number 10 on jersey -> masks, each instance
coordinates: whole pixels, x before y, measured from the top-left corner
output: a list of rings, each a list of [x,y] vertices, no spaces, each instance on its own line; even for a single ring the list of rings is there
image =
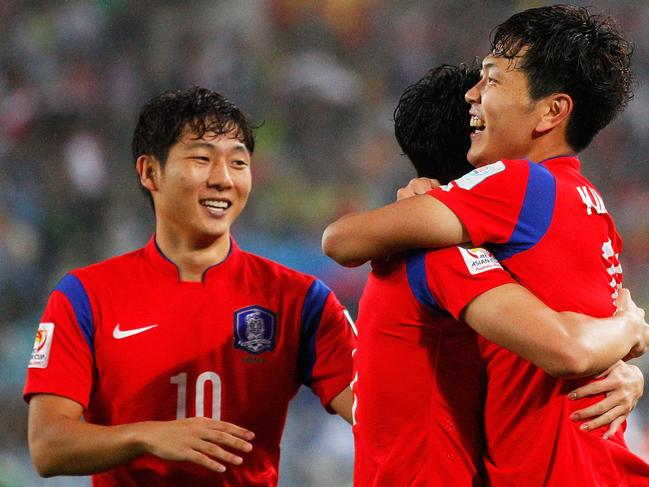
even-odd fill
[[[221,380],[218,374],[212,371],[207,371],[202,373],[197,377],[195,387],[195,417],[210,417],[216,420],[220,420],[221,408]],[[171,377],[169,381],[177,386],[177,402],[176,419],[183,419],[187,417],[187,388],[188,374],[184,372]],[[211,386],[212,403],[211,414],[205,412],[205,389]]]

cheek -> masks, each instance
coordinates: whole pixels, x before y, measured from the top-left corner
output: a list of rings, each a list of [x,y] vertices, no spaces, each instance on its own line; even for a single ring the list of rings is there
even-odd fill
[[[252,183],[251,178],[249,174],[242,174],[238,179],[237,177],[236,186],[239,194],[242,199],[247,199],[251,191]]]

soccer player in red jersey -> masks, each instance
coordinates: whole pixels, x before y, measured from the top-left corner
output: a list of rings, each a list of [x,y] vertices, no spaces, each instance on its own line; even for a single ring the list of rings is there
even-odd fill
[[[301,384],[307,384],[330,412],[334,411],[351,421],[351,354],[353,337],[341,304],[323,282],[239,249],[229,229],[245,206],[251,187],[251,156],[255,145],[251,126],[241,111],[219,94],[202,88],[162,93],[143,106],[133,138],[133,152],[140,181],[153,200],[157,231],[145,248],[67,273],[52,293],[40,323],[23,393],[29,404],[29,445],[34,464],[43,476],[93,474],[93,485],[150,486],[222,485],[227,486],[273,486],[277,484],[280,439],[289,402]]]
[[[360,305],[358,321],[359,339],[354,358],[354,390],[355,486],[392,486],[485,485],[483,470],[483,412],[484,370],[475,333],[444,311],[449,310],[456,317],[474,297],[492,289],[492,300],[481,305],[491,307],[488,314],[480,312],[470,324],[483,334],[527,357],[534,363],[555,375],[563,375],[598,372],[626,354],[639,338],[645,348],[648,328],[640,316],[635,328],[618,323],[575,320],[549,309],[515,282],[486,249],[451,247],[435,251],[415,251],[383,261],[374,261]],[[468,106],[463,99],[464,94],[478,79],[478,74],[463,67],[440,66],[405,91],[395,112],[395,133],[400,144],[415,166],[420,176],[436,177],[445,183],[464,174],[468,164],[465,156],[469,143]],[[501,302],[511,309],[497,320],[486,318],[502,310]],[[452,293],[454,286],[462,287],[463,293]]]
[[[345,217],[329,227],[324,237],[324,249],[340,263],[353,264],[412,248],[441,247],[470,241],[474,245],[489,244],[489,248],[517,280],[557,311],[572,310],[603,317],[614,314],[614,301],[622,275],[618,257],[622,243],[597,189],[580,174],[580,162],[575,155],[623,108],[631,95],[630,46],[611,19],[591,14],[586,8],[555,6],[528,10],[513,16],[495,30],[491,54],[484,60],[482,78],[467,94],[474,128],[468,158],[479,169],[445,186],[371,212]],[[627,449],[621,431],[609,437],[570,420],[576,409],[592,401],[570,401],[568,391],[586,382],[553,378],[524,358],[492,343],[482,343],[482,354],[487,360],[488,392],[485,406],[486,462],[490,483],[495,486],[649,485],[649,466]],[[462,312],[467,323],[476,318],[471,309],[480,309],[480,303],[494,299],[491,290],[476,297]]]

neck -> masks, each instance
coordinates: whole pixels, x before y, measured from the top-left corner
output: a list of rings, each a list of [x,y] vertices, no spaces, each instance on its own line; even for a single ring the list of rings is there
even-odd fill
[[[156,229],[156,242],[162,253],[178,267],[180,281],[200,282],[206,269],[224,260],[230,251],[230,237],[229,232],[218,237],[209,237],[202,239],[189,239],[180,237],[176,232],[167,231],[163,225],[157,224]]]
[[[528,152],[525,158],[533,162],[537,163],[544,160],[561,155],[574,154],[575,150],[567,143],[564,136],[557,131],[553,131],[538,138]]]

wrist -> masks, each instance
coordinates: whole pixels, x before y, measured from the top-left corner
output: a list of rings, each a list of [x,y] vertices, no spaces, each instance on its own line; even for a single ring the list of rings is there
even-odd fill
[[[153,423],[152,421],[147,421],[145,422],[141,422],[125,425],[124,438],[125,445],[128,451],[132,452],[136,456],[148,453],[151,453],[151,446],[148,435],[147,433]]]

